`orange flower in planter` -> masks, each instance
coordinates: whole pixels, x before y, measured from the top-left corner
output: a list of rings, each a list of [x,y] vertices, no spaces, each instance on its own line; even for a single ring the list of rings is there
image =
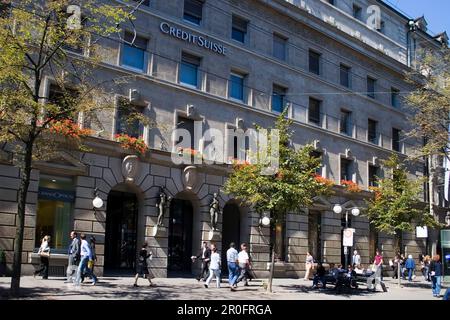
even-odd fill
[[[342,180],[341,183],[341,185],[345,187],[348,190],[346,191],[357,193],[362,191],[358,184],[357,184],[352,181],[346,180]]]
[[[116,134],[115,137],[116,141],[120,143],[122,147],[122,148],[134,151],[138,153],[140,155],[144,155],[148,150],[148,148],[145,142],[142,138],[142,137],[138,138],[132,137],[126,134]]]
[[[92,135],[93,131],[89,129],[81,129],[78,124],[70,119],[65,119],[63,120],[51,120],[49,123],[49,131],[52,133],[57,134],[73,139],[78,140],[82,137]]]
[[[335,184],[333,180],[329,179],[326,178],[321,176],[321,175],[316,173],[314,176],[315,180],[319,183],[327,186],[330,187],[334,186],[334,184]]]
[[[379,187],[371,186],[369,187],[369,191],[373,192],[375,196],[375,199],[378,200],[381,198],[381,194],[380,189]]]

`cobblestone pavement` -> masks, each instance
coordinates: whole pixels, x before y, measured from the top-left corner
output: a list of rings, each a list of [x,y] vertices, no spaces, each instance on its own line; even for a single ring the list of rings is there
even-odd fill
[[[273,293],[268,294],[262,286],[263,282],[257,280],[251,281],[249,286],[245,287],[240,284],[236,292],[231,292],[224,278],[221,288],[215,288],[215,281],[211,282],[209,288],[204,288],[203,282],[198,282],[194,279],[184,278],[162,278],[153,280],[155,286],[149,287],[146,279],[139,279],[140,286],[136,288],[132,286],[134,279],[130,277],[101,277],[95,286],[90,285],[90,281],[86,280],[80,287],[75,287],[69,283],[65,283],[63,278],[50,278],[46,280],[26,276],[21,279],[22,299],[76,300],[95,299],[124,299],[141,300],[148,299],[177,300],[181,299],[196,300],[243,300],[342,300],[439,300],[431,295],[431,283],[417,280],[410,283],[403,281],[402,287],[398,287],[397,282],[390,279],[384,279],[389,292],[383,292],[379,286],[376,292],[370,292],[363,286],[359,289],[338,294],[331,289],[311,289],[312,281],[304,281],[300,279],[274,279]],[[0,280],[0,298],[6,300],[11,279],[3,276]],[[446,291],[442,289],[441,296]]]

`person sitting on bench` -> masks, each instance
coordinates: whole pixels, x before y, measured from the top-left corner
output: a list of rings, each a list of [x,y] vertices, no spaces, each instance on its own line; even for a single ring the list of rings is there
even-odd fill
[[[326,273],[325,269],[322,264],[322,263],[319,262],[318,265],[317,270],[314,276],[313,281],[313,285],[312,287],[313,289],[318,287],[318,283],[321,282],[323,286],[323,288],[326,288],[325,273]]]

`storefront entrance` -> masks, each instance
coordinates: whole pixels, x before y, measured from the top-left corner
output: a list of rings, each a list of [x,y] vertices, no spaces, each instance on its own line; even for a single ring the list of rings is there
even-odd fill
[[[138,202],[135,194],[116,191],[111,191],[108,196],[106,220],[105,249],[105,273],[133,273],[135,269],[136,257],[137,224],[138,210]]]
[[[174,199],[171,203],[169,225],[168,252],[168,271],[170,275],[190,274],[192,265],[191,256],[195,254],[192,251],[192,239],[193,217],[193,208],[191,202],[187,200]]]
[[[222,273],[228,274],[226,251],[228,250],[231,242],[235,242],[235,249],[240,252],[240,229],[241,225],[240,220],[241,219],[239,207],[233,203],[228,203],[224,206],[223,213],[223,219],[222,250],[221,254],[222,260]]]

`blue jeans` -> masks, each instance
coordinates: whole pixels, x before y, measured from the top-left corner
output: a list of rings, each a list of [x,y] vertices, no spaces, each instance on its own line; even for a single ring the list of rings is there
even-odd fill
[[[450,288],[447,288],[447,289],[444,295],[443,300],[450,300]]]
[[[238,267],[236,263],[234,262],[228,262],[229,280],[229,284],[232,285],[235,283],[238,277]]]
[[[88,256],[84,256],[83,258],[82,256],[80,263],[78,267],[77,274],[75,282],[76,285],[79,285],[81,282],[81,277],[84,272],[86,272],[86,275],[91,277],[92,278],[94,283],[98,282],[97,281],[97,278],[91,271],[87,266],[89,259],[89,257]]]
[[[408,281],[412,281],[413,270],[415,270],[410,268],[408,270]]]
[[[441,276],[433,276],[432,279],[432,291],[434,296],[439,295],[440,295],[441,288],[441,284],[442,278]]]

